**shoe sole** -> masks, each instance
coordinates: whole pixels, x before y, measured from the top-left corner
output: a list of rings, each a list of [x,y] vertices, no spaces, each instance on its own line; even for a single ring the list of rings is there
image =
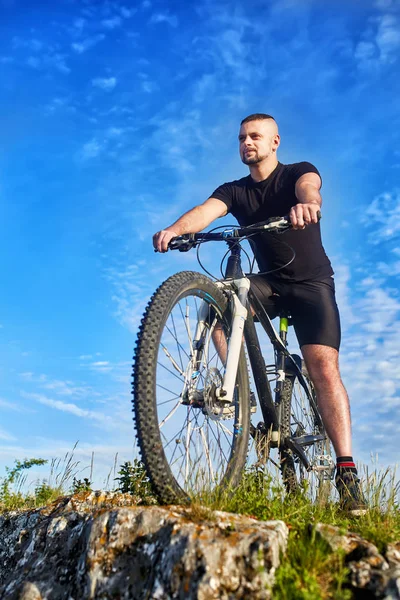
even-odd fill
[[[368,509],[364,508],[366,509],[355,509],[348,511],[349,514],[353,516],[362,516],[368,513]]]

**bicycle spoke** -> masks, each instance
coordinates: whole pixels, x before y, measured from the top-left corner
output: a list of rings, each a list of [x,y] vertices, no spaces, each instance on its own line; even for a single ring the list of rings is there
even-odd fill
[[[177,402],[177,403],[175,406],[161,422],[160,422],[159,426],[160,430],[166,422],[171,418],[181,404],[181,402]]]
[[[182,308],[179,303],[179,306],[184,322],[188,338],[188,340],[190,348],[190,352],[193,356],[193,347],[192,336],[190,331],[189,318],[189,307],[186,299],[185,312],[185,316],[183,313]]]
[[[171,318],[175,335],[172,337],[175,337],[177,348],[179,356],[182,369],[183,369],[183,363],[181,353],[181,346],[178,340],[178,337],[176,331],[175,321],[173,313],[171,314]],[[184,349],[182,348],[188,358],[190,358],[189,357]],[[169,331],[168,327],[167,328]]]
[[[178,375],[169,369],[164,365],[158,361],[157,364],[167,371],[172,375],[177,378],[180,382],[182,382],[181,378],[178,377]]]
[[[175,400],[176,400],[181,397],[180,396],[176,396],[168,400],[166,400],[157,404],[158,408],[159,407],[174,401]]]
[[[181,376],[184,376],[185,375],[183,371],[176,362],[167,349],[162,343],[161,346],[165,354],[170,361],[174,368],[179,372]]]
[[[187,352],[183,346],[178,340],[176,336],[166,324],[166,329],[170,334],[173,339],[174,339],[177,346],[178,352],[180,355],[180,350],[185,354],[188,360],[190,360],[190,356]]]
[[[211,477],[211,480],[214,480],[214,476],[211,459],[210,460],[210,455],[207,442],[205,436],[203,429],[201,429],[201,436],[203,441],[204,449],[205,451]]]

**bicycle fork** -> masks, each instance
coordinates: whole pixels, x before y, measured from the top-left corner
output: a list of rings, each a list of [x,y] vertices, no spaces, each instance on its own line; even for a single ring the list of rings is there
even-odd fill
[[[237,294],[231,294],[232,309],[233,315],[229,341],[227,347],[227,354],[224,371],[222,385],[215,388],[215,396],[219,401],[228,404],[232,403],[236,382],[237,373],[245,324],[248,312],[246,308],[247,297],[250,286],[249,280],[245,277],[232,281],[238,290]],[[202,361],[207,361],[211,336],[208,337],[207,345],[204,344],[204,334],[206,327],[210,326],[211,330],[215,326],[216,318],[213,323],[209,323],[209,303],[204,299],[199,307],[196,329],[191,346],[191,359],[186,370],[184,387],[182,397],[189,395],[196,386],[196,381],[199,374]],[[216,285],[223,285],[216,281]]]

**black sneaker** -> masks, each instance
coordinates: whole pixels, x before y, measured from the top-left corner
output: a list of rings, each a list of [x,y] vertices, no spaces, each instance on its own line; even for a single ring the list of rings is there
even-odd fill
[[[368,510],[368,506],[361,489],[360,481],[355,472],[345,471],[340,474],[337,474],[335,480],[336,487],[339,493],[340,501],[339,501],[341,509],[354,516],[360,516],[365,514]]]
[[[251,413],[255,413],[257,410],[257,403],[256,398],[254,392],[251,391],[250,394],[250,409]]]

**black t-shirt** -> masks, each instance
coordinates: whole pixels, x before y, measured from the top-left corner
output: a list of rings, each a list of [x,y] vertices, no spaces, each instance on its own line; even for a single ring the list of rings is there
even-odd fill
[[[241,225],[248,225],[262,221],[271,217],[287,215],[292,207],[299,202],[295,195],[295,183],[305,173],[320,173],[309,161],[286,165],[279,163],[267,179],[257,183],[249,176],[222,185],[215,190],[211,196],[224,202],[228,209]],[[316,280],[326,278],[333,274],[331,264],[324,250],[321,239],[320,224],[310,224],[303,230],[289,230],[282,234],[266,232],[253,237],[249,240],[261,273],[283,267],[279,271],[269,274],[268,278],[291,281]],[[285,266],[294,255],[288,245],[295,251],[296,257],[290,265]]]

